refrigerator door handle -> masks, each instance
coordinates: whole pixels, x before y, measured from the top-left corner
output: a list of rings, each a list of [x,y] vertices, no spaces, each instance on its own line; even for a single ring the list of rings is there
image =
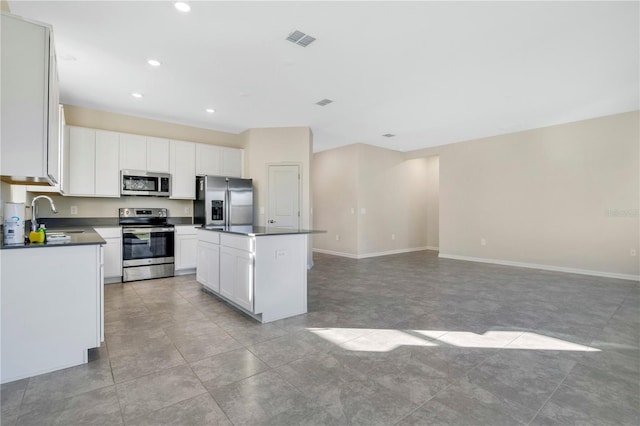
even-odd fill
[[[224,223],[225,227],[226,227],[230,226],[232,222],[230,216],[231,215],[230,196],[228,185],[225,191],[225,214]]]

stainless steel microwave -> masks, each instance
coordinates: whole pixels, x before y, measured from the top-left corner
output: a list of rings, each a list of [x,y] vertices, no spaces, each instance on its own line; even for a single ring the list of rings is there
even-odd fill
[[[171,179],[171,175],[167,173],[157,173],[133,170],[121,170],[121,195],[155,196],[166,197],[170,197]]]

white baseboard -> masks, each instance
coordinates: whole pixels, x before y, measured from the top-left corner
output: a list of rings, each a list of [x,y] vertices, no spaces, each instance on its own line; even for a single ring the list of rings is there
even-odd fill
[[[431,248],[425,247],[415,247],[417,248],[400,249],[382,252],[370,253],[356,255],[354,254],[335,251],[314,248],[313,251],[315,252],[350,258],[355,259],[361,259],[375,257],[397,254],[419,251],[429,250]]]
[[[426,250],[439,251],[439,247],[437,246],[426,246]]]
[[[439,256],[441,258],[468,261],[518,267],[569,273],[602,277],[636,281],[640,281],[640,275],[625,274],[609,272],[589,270],[574,268],[556,266],[504,260],[461,256],[452,254],[440,253]]]
[[[187,275],[196,273],[196,269],[195,268],[191,268],[189,269],[175,270],[174,273],[175,276]]]

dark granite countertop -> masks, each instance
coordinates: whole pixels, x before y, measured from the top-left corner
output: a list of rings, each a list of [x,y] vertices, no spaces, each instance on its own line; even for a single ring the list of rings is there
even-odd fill
[[[327,231],[317,230],[300,229],[288,228],[279,228],[256,226],[232,226],[228,227],[208,226],[201,226],[199,229],[211,231],[251,236],[265,236],[284,235],[305,234],[324,233]]]
[[[70,239],[66,241],[52,241],[45,243],[5,244],[4,243],[0,244],[0,249],[13,249],[36,248],[46,248],[66,246],[89,245],[93,245],[106,244],[106,242],[91,226],[75,226],[73,227],[65,227],[47,228],[47,233],[64,233],[70,237]],[[26,230],[25,234],[28,237],[29,230]]]

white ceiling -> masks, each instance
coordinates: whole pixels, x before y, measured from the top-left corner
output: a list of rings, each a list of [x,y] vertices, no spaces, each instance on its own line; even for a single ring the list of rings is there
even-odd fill
[[[12,13],[51,24],[54,28],[63,103],[235,133],[258,127],[308,126],[313,130],[315,152],[359,142],[404,151],[639,109],[639,2],[297,2],[191,1],[191,13],[176,12],[171,2],[127,1],[9,1]],[[295,29],[318,38],[306,49],[284,40]],[[163,65],[154,69],[145,61],[156,57]],[[335,102],[323,108],[314,104],[327,97]],[[145,98],[135,100],[130,94],[139,90]],[[216,114],[205,113],[207,107],[215,108]],[[388,132],[398,136],[390,138],[380,136]]]

